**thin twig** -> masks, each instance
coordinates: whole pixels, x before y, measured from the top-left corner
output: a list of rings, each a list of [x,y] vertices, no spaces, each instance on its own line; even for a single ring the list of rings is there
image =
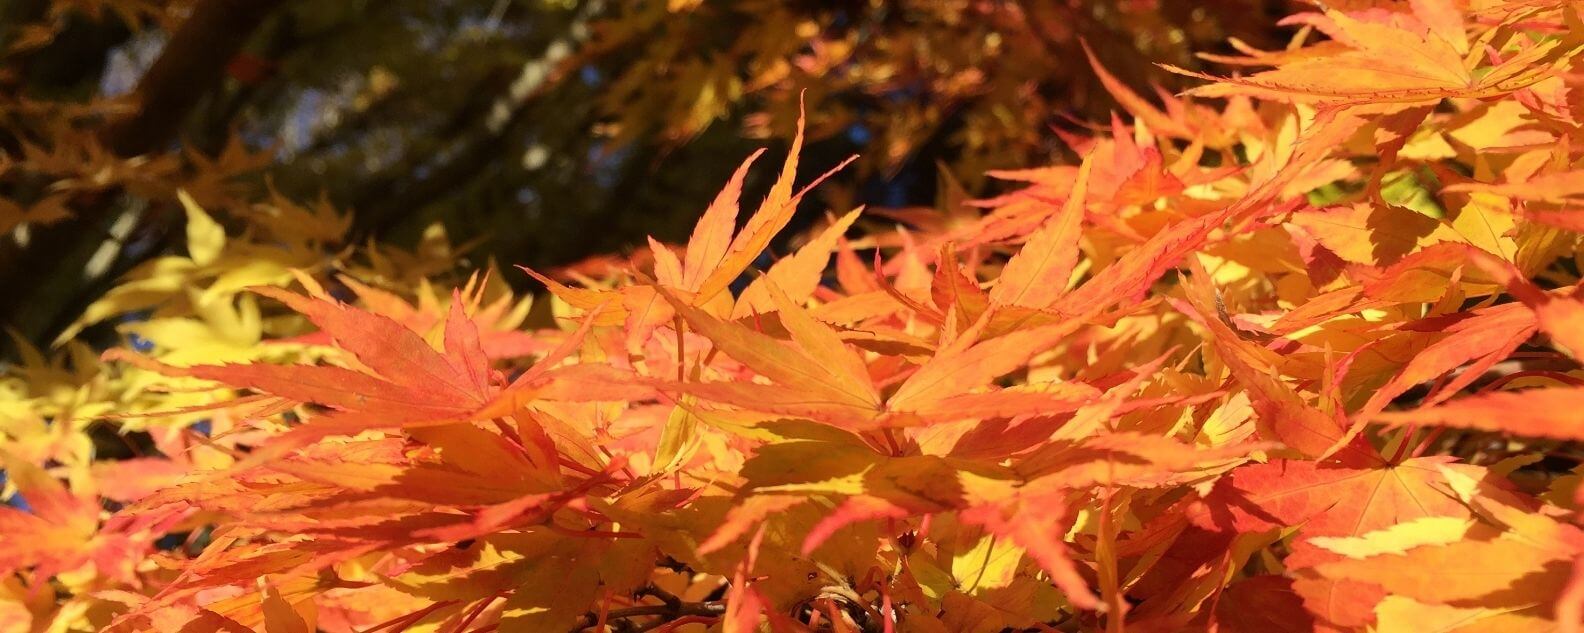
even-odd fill
[[[660,617],[659,624],[686,617],[716,617],[725,613],[725,601],[685,602],[670,593],[650,585],[637,593],[648,595],[666,602],[658,605],[643,605],[607,611],[604,620],[612,627],[621,630],[632,630],[634,623],[628,621],[633,618],[656,616]],[[599,620],[598,614],[589,613],[582,616],[577,625],[570,629],[570,633],[580,633],[597,624]],[[645,626],[635,630],[640,631],[652,630],[655,626]]]

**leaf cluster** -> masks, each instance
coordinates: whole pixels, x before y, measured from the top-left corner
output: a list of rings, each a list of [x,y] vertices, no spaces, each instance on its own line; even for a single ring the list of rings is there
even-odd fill
[[[330,268],[305,269],[250,234],[233,235],[184,195],[189,253],[139,269],[83,317],[84,324],[142,308],[162,316],[125,328],[135,343],[68,362],[34,354],[1,401],[0,454],[14,497],[0,512],[0,623],[21,630],[631,631],[1378,630],[1576,630],[1584,611],[1579,485],[1577,470],[1584,383],[1579,200],[1584,23],[1568,2],[1355,2],[1287,18],[1302,30],[1288,48],[1216,58],[1251,68],[1176,96],[1140,97],[1090,57],[1097,75],[1127,113],[1088,133],[1062,136],[1082,162],[990,173],[1009,193],[904,212],[838,209],[785,256],[758,270],[754,265],[822,179],[799,174],[804,119],[766,197],[739,219],[751,155],[707,207],[683,245],[651,240],[643,258],[527,274],[546,286],[550,318],[527,326],[529,308],[487,271],[452,290],[417,281],[450,252],[439,236],[415,254],[370,248]],[[96,461],[82,438],[94,420],[148,433],[159,455]]]

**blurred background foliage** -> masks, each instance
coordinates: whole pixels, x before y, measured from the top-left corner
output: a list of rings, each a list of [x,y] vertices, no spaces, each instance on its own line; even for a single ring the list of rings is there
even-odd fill
[[[1270,26],[1291,7],[1278,0],[896,0],[310,0],[0,0],[0,321],[39,347],[84,324],[78,316],[127,274],[144,275],[193,234],[176,191],[185,191],[232,235],[243,235],[281,266],[342,265],[353,256],[373,272],[397,253],[455,270],[496,262],[554,269],[602,253],[624,253],[648,235],[677,242],[743,156],[762,144],[783,152],[803,94],[813,141],[804,156],[805,179],[856,153],[861,159],[821,189],[799,218],[812,224],[829,208],[934,206],[942,190],[986,196],[985,170],[1044,164],[1067,151],[1051,131],[1105,123],[1114,105],[1086,59],[1080,33],[1102,66],[1143,94],[1181,87],[1152,63],[1200,66],[1189,51],[1225,51],[1229,37],[1262,48],[1278,47],[1289,35]],[[167,300],[175,289],[144,290],[143,304]],[[746,197],[762,196],[768,182],[749,180]],[[211,283],[192,274],[159,283]],[[505,274],[508,284],[526,286],[526,276]],[[399,285],[400,279],[363,279],[374,285]]]

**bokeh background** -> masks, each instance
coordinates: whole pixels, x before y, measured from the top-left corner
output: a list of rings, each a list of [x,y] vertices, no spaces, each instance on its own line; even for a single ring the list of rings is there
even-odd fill
[[[993,193],[986,170],[1035,166],[1062,159],[1062,131],[1105,125],[1114,106],[1086,57],[1085,42],[1101,65],[1140,93],[1181,87],[1153,63],[1203,67],[1190,51],[1228,51],[1239,44],[1278,48],[1291,33],[1274,23],[1290,4],[1275,0],[1160,1],[1156,0],[734,0],[0,0],[0,322],[34,345],[46,347],[126,272],[182,246],[184,214],[175,191],[185,190],[233,233],[251,231],[249,209],[273,200],[315,210],[294,220],[326,259],[370,242],[439,255],[459,272],[496,262],[554,270],[604,253],[620,257],[648,235],[677,242],[738,163],[757,147],[770,147],[765,164],[779,163],[796,121],[800,94],[806,102],[810,140],[801,171],[807,179],[855,153],[861,157],[810,198],[793,227],[857,205],[902,209]],[[746,198],[761,197],[773,174],[767,168],[749,179]],[[108,320],[80,333],[89,340],[115,336]],[[508,272],[503,281],[525,289],[532,280]]]

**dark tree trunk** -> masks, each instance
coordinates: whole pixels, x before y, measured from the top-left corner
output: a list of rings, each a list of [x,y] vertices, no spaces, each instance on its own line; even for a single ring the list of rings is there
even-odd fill
[[[135,89],[136,109],[108,124],[100,140],[117,155],[128,158],[164,149],[176,141],[182,125],[198,103],[221,84],[228,64],[282,0],[203,0],[194,7],[191,16],[176,30]],[[10,240],[0,245],[0,288],[8,299],[0,304],[0,324],[6,324],[34,342],[46,342],[66,324],[63,316],[83,308],[89,293],[101,290],[95,280],[84,278],[84,266],[106,236],[106,229],[125,197],[116,191],[101,191],[73,200],[73,217],[53,225],[32,227],[31,237],[24,245]]]

